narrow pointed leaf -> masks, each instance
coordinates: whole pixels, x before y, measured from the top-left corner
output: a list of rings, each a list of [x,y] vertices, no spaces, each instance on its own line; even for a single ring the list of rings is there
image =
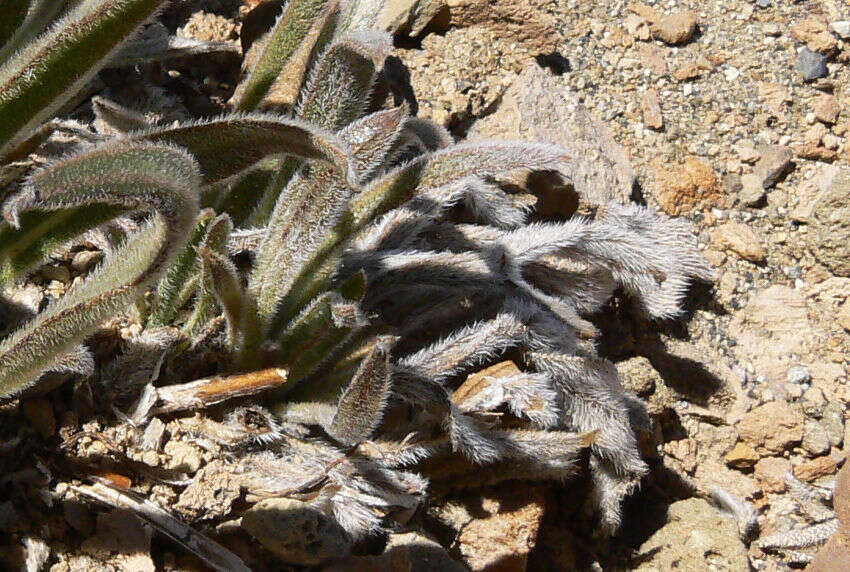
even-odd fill
[[[20,212],[30,208],[59,209],[97,202],[153,212],[152,220],[84,281],[50,306],[35,318],[0,343],[0,396],[10,395],[27,387],[61,355],[76,345],[104,320],[131,304],[183,247],[197,215],[197,188],[200,178],[195,161],[182,150],[149,144],[118,142],[104,145],[85,153],[62,160],[32,177],[24,191],[10,200],[5,213],[13,222],[20,221]]]
[[[106,127],[116,133],[126,133],[147,128],[151,125],[142,114],[122,106],[115,102],[99,96],[92,97],[92,106],[95,117],[95,126],[99,129]]]
[[[327,429],[329,434],[343,444],[354,445],[369,438],[381,422],[390,395],[392,368],[390,362],[390,354],[391,338],[383,338],[377,342],[368,356],[363,360],[357,372],[340,398],[335,415]]]
[[[320,55],[335,35],[339,14],[339,1],[328,2],[326,9],[314,23],[306,37],[285,64],[282,70],[275,79],[256,108],[262,109],[279,110],[290,114],[294,110],[310,74],[311,69]]]
[[[261,57],[247,79],[243,95],[237,105],[240,110],[254,110],[266,94],[287,63],[291,59],[310,32],[316,22],[322,20],[324,15],[335,8],[336,3],[328,0],[290,0],[272,31],[270,32]]]
[[[293,178],[288,188],[281,196],[272,215],[267,236],[259,252],[249,287],[257,301],[261,320],[273,329],[293,316],[287,313],[279,317],[281,301],[290,293],[293,283],[311,259],[344,214],[354,191],[336,173],[321,165],[306,167]],[[349,144],[354,162],[371,172],[380,164],[398,135],[405,112],[404,107],[374,114],[350,124],[339,133],[340,138]]]
[[[229,338],[234,342],[239,338],[239,330],[243,322],[247,308],[246,298],[236,268],[228,258],[215,251],[200,246],[198,253],[202,261],[204,275],[208,277],[216,298],[221,306],[228,323]]]
[[[378,62],[382,62],[392,45],[385,34],[371,33],[348,37],[334,43],[320,57],[317,66],[304,89],[304,95],[298,106],[297,113],[299,117],[335,132],[357,119],[364,113],[374,80]],[[290,190],[293,178],[299,167],[299,161],[292,157],[284,160],[280,173],[268,188],[251,220],[253,225],[264,225],[272,215],[267,214],[286,190]],[[338,134],[353,146],[362,146],[363,141],[358,138],[360,132],[351,132],[352,137],[346,140],[344,132]],[[316,178],[332,176],[325,173],[315,173]]]
[[[392,48],[391,38],[387,33],[370,31],[352,34],[334,42],[320,58],[316,68],[305,86],[304,94],[295,113],[303,119],[321,125],[333,131],[339,130],[364,114],[377,70]]]
[[[347,147],[337,136],[304,122],[267,114],[236,114],[165,128],[155,128],[131,134],[131,140],[147,140],[178,145],[189,150],[200,163],[205,183],[210,184],[235,175],[270,155],[279,154],[292,155],[302,159],[314,159],[332,164],[350,180],[357,180],[353,165],[349,164]]]
[[[199,269],[197,262],[197,254],[194,247],[198,245],[204,237],[215,216],[214,211],[206,210],[199,215],[187,244],[175,260],[168,268],[159,282],[149,310],[148,326],[159,327],[170,325],[182,305],[180,303],[185,285]]]
[[[183,329],[186,334],[191,337],[197,335],[218,312],[216,298],[214,279],[210,269],[201,260],[197,265],[198,276],[194,308]],[[227,243],[233,226],[227,214],[222,214],[211,222],[197,250],[193,249],[193,257],[196,262],[199,256],[199,249],[225,256],[227,251]]]
[[[163,5],[165,0],[91,0],[78,5],[47,32],[21,50],[0,66],[0,117],[4,118],[0,126],[0,157],[5,155],[69,100],[102,68],[109,56],[127,40],[135,29],[151,17]]]

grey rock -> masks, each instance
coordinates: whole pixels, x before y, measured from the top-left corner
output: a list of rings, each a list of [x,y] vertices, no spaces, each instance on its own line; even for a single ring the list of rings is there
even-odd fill
[[[668,507],[668,523],[658,530],[640,547],[637,558],[640,563],[634,570],[645,572],[654,570],[749,570],[749,561],[746,548],[739,536],[738,526],[732,517],[725,516],[716,508],[703,499],[693,498],[674,503]]]
[[[827,188],[821,193],[814,202],[809,223],[808,246],[818,260],[838,276],[850,277],[850,169],[842,168],[834,177]]]
[[[349,553],[351,543],[347,534],[333,519],[317,508],[306,503],[292,499],[280,498],[274,498],[261,501],[245,512],[240,526],[286,563],[305,565],[316,565],[331,559],[346,557]]]
[[[767,189],[772,187],[786,174],[793,168],[792,159],[793,155],[791,149],[785,146],[777,145],[763,145],[758,148],[761,157],[755,166],[754,174],[758,176],[764,189]]]
[[[842,446],[844,439],[845,426],[844,415],[844,407],[839,401],[831,401],[824,407],[821,419],[821,423],[829,436],[831,444],[836,447]]]
[[[755,174],[747,174],[740,177],[741,187],[738,196],[742,203],[747,206],[755,206],[765,197],[765,189],[761,178]]]
[[[789,369],[787,374],[787,378],[788,383],[797,384],[807,383],[812,379],[810,371],[808,367],[800,365],[794,366]]]
[[[805,82],[811,82],[827,76],[828,72],[826,63],[828,59],[823,55],[811,50],[807,47],[803,47],[798,54],[797,60],[795,68]]]
[[[634,170],[623,147],[615,141],[608,127],[593,119],[576,94],[563,85],[557,77],[536,65],[530,65],[515,80],[505,94],[496,112],[476,122],[470,130],[469,139],[502,138],[549,142],[563,147],[571,159],[568,167],[573,185],[581,203],[599,205],[614,200],[625,202],[629,200],[635,180]]]
[[[841,21],[835,21],[830,24],[831,29],[841,38],[845,40],[850,39],[850,20],[845,20]]]
[[[802,442],[803,448],[813,456],[819,456],[829,452],[831,444],[831,440],[827,431],[820,423],[811,420],[806,422],[804,429],[804,434]]]
[[[419,36],[428,26],[439,12],[445,8],[445,2],[441,0],[388,0],[381,11],[377,21],[378,26],[385,30],[394,34],[406,34],[412,36]]]

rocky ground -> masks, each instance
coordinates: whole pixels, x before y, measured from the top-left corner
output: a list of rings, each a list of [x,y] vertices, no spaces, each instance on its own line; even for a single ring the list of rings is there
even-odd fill
[[[446,124],[457,137],[509,137],[551,141],[586,159],[575,191],[589,197],[639,201],[692,221],[717,274],[715,284],[693,287],[685,320],[662,324],[641,322],[622,299],[604,317],[603,353],[616,362],[626,385],[649,402],[655,430],[643,447],[653,471],[628,504],[622,532],[613,539],[597,537],[584,502],[587,483],[505,485],[481,491],[441,490],[425,518],[430,537],[397,534],[382,556],[363,556],[340,569],[396,570],[412,564],[448,570],[447,554],[474,570],[636,569],[641,570],[778,570],[801,566],[833,530],[830,492],[850,441],[846,419],[850,362],[850,70],[850,7],[840,0],[742,0],[641,2],[569,0],[389,0],[382,24],[396,35],[397,70],[408,69],[414,94],[407,94],[418,114]],[[97,533],[54,568],[73,571],[103,561],[118,569],[152,570],[151,549],[172,569],[191,568],[170,544],[151,544],[150,532],[107,512],[97,519],[69,504],[56,526]],[[195,114],[220,108],[232,91],[238,71],[225,53],[206,66],[172,69],[163,80],[175,100],[172,120],[187,108]],[[165,16],[184,37],[239,43],[243,15],[258,2],[181,2]],[[37,308],[45,296],[58,296],[76,276],[95,263],[98,253],[83,249],[45,268],[21,302]],[[193,445],[175,425],[157,461],[136,460],[171,471],[193,474],[215,457]],[[23,412],[47,437],[58,430],[49,404],[31,399]],[[199,509],[182,499],[159,498],[180,512]],[[121,100],[120,77],[102,76],[115,99]],[[119,538],[136,542],[133,555],[124,554]],[[106,446],[85,439],[74,445],[81,449]]]
[[[398,55],[409,67],[421,114],[446,123],[457,135],[543,138],[598,157],[598,171],[588,173],[586,193],[613,192],[693,220],[718,277],[710,292],[693,292],[692,316],[685,329],[662,325],[655,330],[610,334],[606,348],[617,361],[625,381],[649,401],[656,424],[656,469],[643,491],[632,501],[637,514],[656,502],[667,504],[666,517],[627,524],[622,538],[639,556],[625,567],[660,569],[781,569],[802,556],[758,542],[778,532],[795,531],[819,520],[800,507],[786,477],[829,488],[845,456],[848,359],[850,346],[850,192],[848,132],[850,8],[840,1],[607,2],[512,0],[443,0],[446,7],[426,24],[429,2],[395,1],[402,14],[388,23],[417,39],[399,43]],[[560,522],[542,515],[542,545],[567,544],[554,561],[531,549],[531,563],[617,566],[583,543],[549,530]],[[709,502],[716,486],[756,509],[759,530],[743,533]],[[599,143],[607,126],[614,143]]]

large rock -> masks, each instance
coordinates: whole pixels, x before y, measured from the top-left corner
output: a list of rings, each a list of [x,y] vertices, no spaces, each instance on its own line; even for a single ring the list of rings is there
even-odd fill
[[[473,571],[495,570],[512,571],[526,571],[529,553],[535,547],[546,503],[545,490],[541,487],[517,483],[508,483],[504,485],[487,489],[480,493],[453,497],[437,510],[436,516],[445,525],[457,532],[454,542],[468,567]]]
[[[292,499],[274,498],[261,501],[244,513],[241,526],[265,547],[287,563],[305,565],[317,565],[327,560],[346,557],[350,550],[350,540],[345,532],[333,519],[317,508],[303,502]]]
[[[635,174],[625,151],[613,138],[609,129],[603,124],[593,119],[578,97],[559,81],[557,77],[536,65],[530,65],[518,76],[506,92],[496,112],[476,122],[470,131],[469,138],[499,138],[549,142],[563,147],[571,159],[569,167],[572,184],[583,202],[593,205],[603,204],[611,200],[627,201],[631,194],[635,179]]]
[[[850,169],[840,169],[813,203],[809,226],[808,245],[816,257],[836,275],[850,277]]]
[[[803,416],[790,408],[788,404],[783,401],[772,401],[755,408],[745,415],[737,425],[737,429],[742,440],[759,451],[778,454],[791,447],[794,443],[798,443],[802,440],[804,423]]]
[[[702,499],[694,498],[674,503],[668,508],[668,523],[657,531],[640,547],[638,559],[642,562],[635,570],[647,572],[658,570],[716,570],[733,571],[750,570],[746,547],[740,539],[737,525],[733,519],[722,515],[720,511]]]
[[[813,346],[814,334],[809,322],[806,300],[800,292],[784,285],[773,285],[755,294],[746,307],[734,315],[729,327],[729,332],[734,336],[737,343],[735,350],[740,361],[752,363],[756,371],[756,375],[763,375],[774,390],[782,392],[788,369],[797,363],[790,358],[792,354],[802,355]]]
[[[444,548],[434,541],[416,532],[410,532],[402,534],[392,534],[383,553],[378,556],[352,556],[342,561],[333,563],[323,568],[321,572],[464,572],[466,568],[451,558]]]
[[[676,216],[723,205],[725,204],[725,198],[721,191],[721,185],[712,167],[708,164],[696,157],[689,157],[681,164],[670,167],[665,163],[658,162],[654,165],[655,175],[655,186],[652,193],[659,205],[666,213]]]
[[[536,45],[541,53],[550,53],[557,50],[558,23],[534,2],[527,0],[442,0],[448,9],[450,26],[455,27],[469,27],[479,25],[494,27],[498,29],[506,36],[514,41],[528,45]]]
[[[441,0],[388,0],[377,19],[377,25],[381,28],[395,34],[406,34],[412,36],[419,36],[429,25],[440,12],[445,9],[445,2]]]
[[[732,222],[728,222],[717,227],[711,234],[712,240],[712,244],[719,249],[730,251],[742,258],[754,262],[761,262],[765,260],[766,254],[756,233],[748,226],[740,223]]]

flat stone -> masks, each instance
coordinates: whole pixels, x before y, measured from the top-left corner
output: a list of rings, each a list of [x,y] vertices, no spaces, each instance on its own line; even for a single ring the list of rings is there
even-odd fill
[[[809,143],[807,144],[798,145],[794,147],[794,153],[798,158],[826,163],[831,163],[838,159],[838,152],[823,145]]]
[[[445,7],[445,2],[441,0],[388,0],[381,11],[376,23],[378,27],[394,34],[404,34],[412,36],[419,36]]]
[[[830,28],[841,38],[846,40],[850,39],[850,20],[845,20],[841,21],[835,21],[830,24]]]
[[[742,258],[754,262],[761,262],[765,260],[766,255],[765,251],[760,242],[759,238],[751,228],[743,224],[732,222],[722,224],[711,232],[712,244],[718,249],[732,252]]]
[[[837,98],[832,95],[826,94],[822,94],[813,99],[812,108],[816,118],[820,121],[831,125],[836,123],[840,114],[841,107]]]
[[[570,182],[574,188],[580,204],[601,205],[613,200],[624,202],[629,200],[635,180],[634,171],[625,151],[614,139],[609,129],[603,124],[593,119],[576,94],[565,87],[551,73],[535,64],[528,67],[518,76],[504,95],[496,112],[477,121],[470,130],[468,139],[493,138],[518,139],[532,141],[546,141],[564,148],[572,159],[567,166]],[[568,193],[559,192],[542,198],[544,209],[569,214],[570,207]]]
[[[679,11],[667,16],[661,17],[655,24],[652,29],[654,37],[669,45],[677,45],[687,43],[694,35],[697,29],[697,18],[696,14],[690,11]]]
[[[392,534],[383,553],[378,556],[351,556],[344,560],[329,564],[322,568],[322,572],[463,572],[467,569],[451,557],[441,545],[417,532],[410,532],[401,534]]]
[[[457,531],[454,543],[468,568],[474,572],[489,570],[526,570],[529,554],[536,544],[546,504],[546,496],[544,487],[520,483],[513,483],[485,489],[473,495],[467,494],[449,498],[447,502],[437,510],[435,517],[448,528]]]
[[[824,77],[828,76],[827,61],[827,57],[806,47],[803,47],[798,54],[795,70],[805,82],[811,82]]]
[[[829,31],[825,21],[814,17],[810,17],[797,22],[791,26],[790,30],[792,37],[798,41],[806,44],[806,49],[810,50],[815,53],[830,55],[837,50],[838,44],[837,40]]]
[[[779,145],[763,145],[758,148],[761,157],[755,166],[754,172],[761,180],[762,184],[765,189],[772,187],[786,174],[792,169],[792,151],[788,147]]]
[[[757,481],[761,486],[765,492],[776,493],[783,493],[787,489],[786,478],[786,474],[791,472],[791,464],[787,459],[780,457],[766,457],[759,460],[756,464],[754,470],[754,474]]]
[[[747,469],[752,468],[758,462],[760,458],[757,452],[748,444],[739,441],[725,456],[726,464],[735,469]]]
[[[844,407],[839,401],[831,401],[824,406],[821,418],[821,423],[825,429],[829,437],[831,445],[835,447],[841,447],[843,443],[845,427],[844,414],[845,416]]]
[[[749,570],[749,563],[746,547],[740,539],[737,525],[733,519],[725,516],[713,506],[703,499],[693,498],[673,503],[668,507],[666,524],[655,532],[639,549],[636,560],[641,563],[633,570],[641,572],[661,570]]]
[[[647,358],[642,356],[636,356],[625,360],[621,361],[616,364],[618,375],[626,389],[640,396],[645,397],[653,393],[657,385],[663,385],[663,380],[658,372]]]
[[[806,568],[806,572],[834,572],[842,570],[850,570],[850,535],[840,531],[831,537],[823,547],[819,549],[813,560]]]
[[[653,195],[661,208],[668,214],[676,216],[690,213],[695,210],[723,206],[725,197],[721,193],[720,183],[712,167],[697,157],[689,157],[680,165],[669,168],[664,164],[659,163],[655,164],[656,178]]]
[[[799,362],[791,358],[792,353],[800,355],[813,348],[815,335],[809,320],[806,299],[801,292],[782,285],[774,285],[755,293],[745,308],[735,313],[728,329],[737,343],[734,349],[737,359],[745,363],[752,363],[758,373],[766,377],[771,387],[775,389],[785,383],[788,369]]]
[[[805,461],[794,467],[793,473],[799,480],[807,482],[813,482],[823,477],[835,474],[838,469],[838,465],[835,459],[829,454],[809,460]]]
[[[811,373],[808,367],[799,365],[789,368],[786,378],[789,383],[794,384],[802,384],[811,381]]]
[[[775,454],[781,453],[803,439],[803,417],[783,401],[772,401],[755,408],[743,416],[736,428],[742,440],[757,450]]]
[[[658,92],[654,89],[648,89],[644,95],[641,102],[644,124],[652,129],[661,130],[664,125],[662,112]]]
[[[298,500],[282,498],[272,498],[261,501],[245,512],[242,518],[241,526],[267,549],[287,563],[302,565],[316,565],[328,560],[347,556],[350,550],[350,541],[346,533],[333,519],[317,508]]]
[[[804,429],[804,434],[802,442],[802,447],[813,456],[818,456],[823,455],[829,452],[831,444],[829,435],[824,427],[816,421],[810,420],[806,422]]]
[[[811,179],[804,181],[797,187],[798,199],[797,206],[791,211],[791,216],[794,221],[806,223],[811,221],[814,206],[820,196],[826,192],[830,187],[833,181],[840,171],[839,167],[828,165],[819,165],[814,175]]]

